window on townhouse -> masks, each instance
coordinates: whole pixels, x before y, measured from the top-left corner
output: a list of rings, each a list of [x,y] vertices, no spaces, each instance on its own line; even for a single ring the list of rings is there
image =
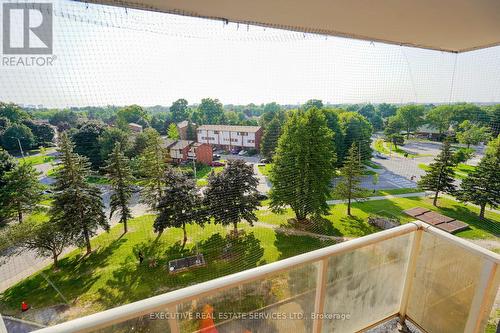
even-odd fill
[[[219,131],[214,131],[214,134],[219,134]]]
[[[255,143],[255,140],[248,140],[248,143]]]

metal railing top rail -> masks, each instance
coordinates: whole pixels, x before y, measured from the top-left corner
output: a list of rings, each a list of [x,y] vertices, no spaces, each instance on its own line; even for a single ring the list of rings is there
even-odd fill
[[[97,313],[38,330],[39,333],[88,332],[116,324],[157,311],[173,307],[178,304],[209,295],[246,283],[265,278],[271,275],[287,271],[293,268],[320,261],[329,257],[357,249],[420,230],[432,233],[477,254],[495,264],[500,264],[500,255],[489,251],[457,237],[448,234],[419,221],[415,221],[397,227],[306,253],[254,268],[187,287],[145,299]]]

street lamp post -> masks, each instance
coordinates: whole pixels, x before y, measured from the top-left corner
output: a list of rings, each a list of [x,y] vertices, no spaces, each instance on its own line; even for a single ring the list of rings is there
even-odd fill
[[[24,160],[24,154],[20,140],[18,137],[10,137],[17,140],[21,154],[21,155]]]

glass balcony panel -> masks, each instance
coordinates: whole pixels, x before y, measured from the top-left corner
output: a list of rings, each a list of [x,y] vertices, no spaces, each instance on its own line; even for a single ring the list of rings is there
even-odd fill
[[[216,327],[219,333],[230,332],[271,332],[276,333],[280,332],[287,333],[292,332],[299,333],[312,331],[312,323],[311,316],[314,311],[314,301],[315,297],[317,264],[308,264],[283,273],[216,293],[212,295],[181,304],[177,308],[180,318],[179,323],[180,333],[200,331],[212,332],[210,328]]]
[[[394,238],[329,258],[326,298],[324,313],[331,318],[323,319],[323,332],[356,332],[399,312],[404,283],[409,260],[409,255],[413,238],[413,233]]]
[[[410,295],[407,314],[410,318],[429,333],[454,332],[463,332],[467,321],[478,280],[479,281],[484,262],[482,258],[474,253],[447,240],[429,233],[423,233],[421,245],[417,260],[416,271]]]

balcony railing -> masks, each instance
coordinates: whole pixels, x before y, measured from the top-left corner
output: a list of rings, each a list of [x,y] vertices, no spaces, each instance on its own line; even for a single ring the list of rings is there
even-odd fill
[[[488,318],[500,281],[500,256],[421,222],[413,222],[388,230],[293,257],[238,273],[195,285],[43,329],[37,332],[194,332],[214,324],[219,332],[343,332],[356,332],[365,330],[397,316],[410,322],[424,332],[432,333],[443,332],[482,332]]]

